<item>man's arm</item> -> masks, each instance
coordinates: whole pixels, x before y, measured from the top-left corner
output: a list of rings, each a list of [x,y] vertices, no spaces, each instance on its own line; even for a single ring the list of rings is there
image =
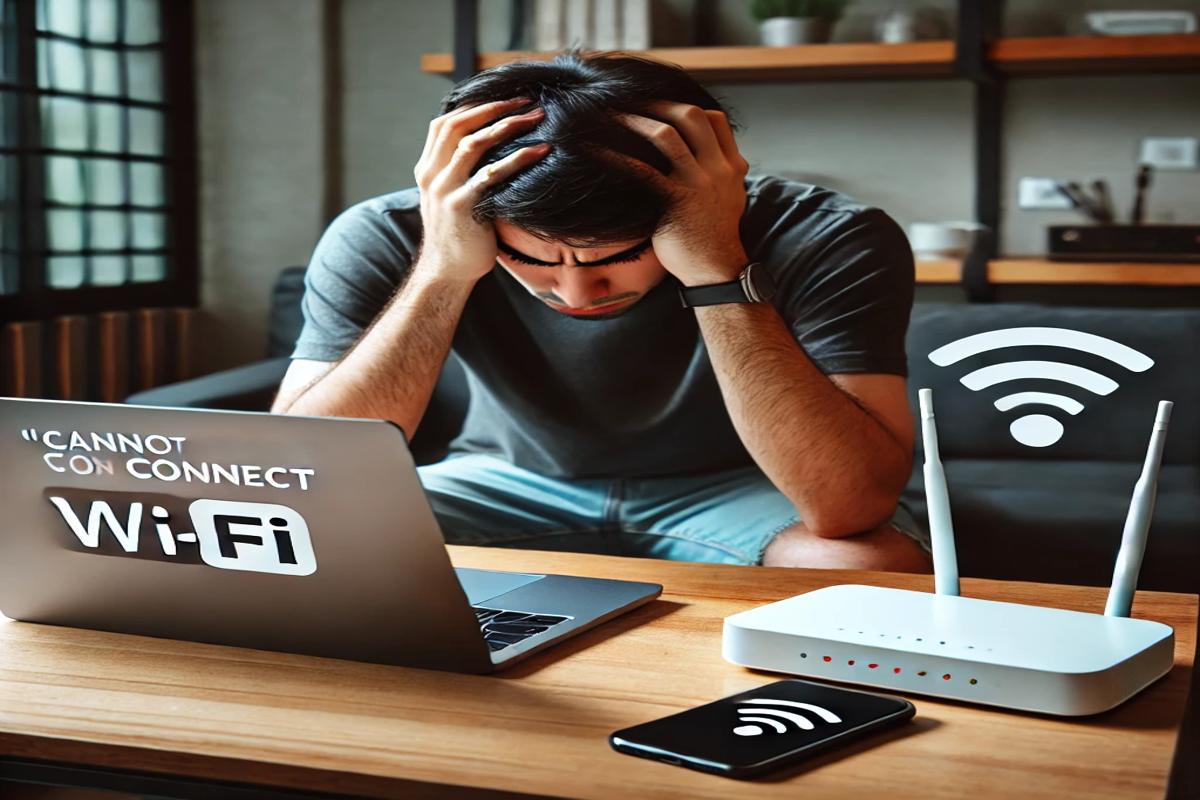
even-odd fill
[[[697,318],[731,418],[751,456],[801,513],[807,530],[826,538],[844,537],[878,527],[892,515],[911,466],[912,435],[903,378],[882,375],[826,377],[810,360],[773,306],[731,304],[696,308]],[[732,282],[749,261],[740,238],[739,225],[747,200],[743,181],[749,166],[738,149],[726,115],[678,103],[657,103],[647,110],[658,118],[624,113],[619,120],[648,139],[672,162],[672,172],[665,176],[629,158],[613,157],[658,185],[673,200],[668,215],[653,237],[655,252],[667,270],[687,286]]]
[[[418,261],[406,283],[350,352],[335,364],[298,359],[290,366],[273,406],[272,412],[314,416],[337,416],[388,419],[399,425],[411,439],[431,396],[474,281],[455,281],[440,277],[436,270],[423,268]]]
[[[771,480],[796,506],[809,530],[821,537],[840,537],[872,529],[889,520],[911,470],[913,431],[903,377],[891,375],[824,375],[802,350],[775,309],[767,304],[728,304],[696,308],[697,317],[732,421],[748,451]]]
[[[300,358],[290,366],[272,410],[278,413],[392,419],[411,437],[419,424],[439,376],[468,297],[477,281],[492,269],[499,251],[492,226],[473,219],[472,208],[486,189],[540,160],[550,150],[547,145],[524,147],[478,171],[480,157],[497,144],[538,123],[545,113],[540,109],[495,120],[529,102],[520,97],[457,110],[432,120],[422,156],[413,171],[420,191],[420,210],[423,227],[421,254],[402,287],[345,356],[336,365]]]

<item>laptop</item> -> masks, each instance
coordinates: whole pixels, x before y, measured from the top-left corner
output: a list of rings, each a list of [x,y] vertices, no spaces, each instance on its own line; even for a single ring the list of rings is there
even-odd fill
[[[530,573],[525,574],[453,568],[401,430],[384,421],[280,416],[270,414],[0,398],[0,613],[17,620],[398,665],[477,673],[498,670],[651,600],[662,592],[657,584]]]

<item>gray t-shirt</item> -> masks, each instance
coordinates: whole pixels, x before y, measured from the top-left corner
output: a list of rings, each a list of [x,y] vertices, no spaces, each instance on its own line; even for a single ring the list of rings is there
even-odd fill
[[[450,450],[489,453],[536,472],[558,478],[662,476],[716,471],[752,464],[729,419],[693,310],[681,307],[674,278],[668,277],[622,315],[604,320],[574,318],[548,309],[497,265],[473,288],[452,343],[466,370],[472,398],[462,432]],[[833,191],[770,176],[747,180],[748,204],[740,228],[748,257],[768,266],[779,288],[774,303],[806,353],[824,373],[906,373],[905,336],[914,293],[914,261],[904,232],[885,214]],[[292,358],[335,361],[351,348],[392,296],[417,252],[422,229],[415,187],[371,199],[349,208],[333,222],[318,243],[307,271],[303,329]]]

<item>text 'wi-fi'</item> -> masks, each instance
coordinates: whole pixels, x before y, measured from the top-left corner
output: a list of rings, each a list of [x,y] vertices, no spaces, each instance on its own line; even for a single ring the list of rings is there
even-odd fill
[[[1057,347],[1096,355],[1133,372],[1144,372],[1155,364],[1151,358],[1125,345],[1104,337],[1071,329],[1047,327],[1017,327],[984,332],[965,337],[938,348],[928,356],[937,366],[948,366],[970,357],[1002,348],[1028,346]],[[977,391],[1010,381],[1032,379],[1057,381],[1081,388],[1101,396],[1109,395],[1119,387],[1118,382],[1091,369],[1063,362],[1039,360],[1019,360],[987,366],[964,375],[960,380],[969,389]],[[1011,423],[1010,431],[1015,441],[1031,447],[1046,447],[1060,440],[1064,432],[1062,422],[1042,412],[1023,415]],[[1007,394],[994,402],[1000,412],[1031,404],[1052,406],[1073,415],[1079,414],[1085,406],[1077,400],[1061,394],[1042,391],[1026,391]]]

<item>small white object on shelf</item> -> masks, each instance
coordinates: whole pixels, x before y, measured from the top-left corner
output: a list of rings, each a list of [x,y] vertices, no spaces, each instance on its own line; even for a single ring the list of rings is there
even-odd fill
[[[1092,32],[1102,35],[1154,35],[1195,33],[1197,29],[1197,18],[1195,13],[1183,11],[1107,11],[1086,13],[1085,18],[1088,27]]]
[[[760,34],[762,45],[771,47],[790,46],[805,44],[824,43],[829,41],[832,24],[828,19],[816,17],[773,17],[760,21]]]

